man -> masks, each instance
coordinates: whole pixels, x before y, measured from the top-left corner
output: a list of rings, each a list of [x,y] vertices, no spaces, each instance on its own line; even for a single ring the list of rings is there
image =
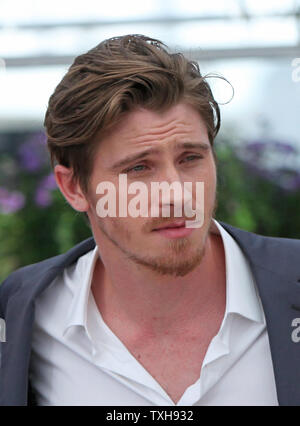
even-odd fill
[[[213,143],[220,126],[219,108],[197,65],[178,54],[170,54],[159,41],[142,36],[130,35],[110,39],[76,59],[50,99],[45,121],[49,148],[58,186],[68,202],[74,209],[87,215],[93,236],[64,254],[18,270],[9,276],[0,288],[0,316],[6,323],[6,342],[2,344],[0,400],[3,405],[89,405],[300,405],[300,391],[298,318],[300,314],[299,263],[300,241],[259,236],[215,220],[217,185],[217,171]],[[154,182],[192,186],[182,199],[179,190],[153,200],[147,191]],[[115,205],[107,203],[114,214],[103,214],[105,209],[101,187],[104,181],[113,191]],[[119,177],[145,190],[138,207],[132,190],[125,191]],[[134,205],[148,214],[127,214]],[[199,202],[197,184],[203,182],[203,197]],[[178,209],[189,204],[190,208],[177,215]],[[149,214],[156,204],[159,216]],[[161,214],[166,207],[170,210],[168,216]]]

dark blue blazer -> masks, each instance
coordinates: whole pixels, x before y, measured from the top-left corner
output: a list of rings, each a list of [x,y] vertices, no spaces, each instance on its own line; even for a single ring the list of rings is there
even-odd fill
[[[220,222],[223,227],[232,235],[244,253],[249,262],[254,275],[265,313],[279,405],[300,405],[300,340],[300,326],[296,327],[298,317],[300,322],[300,240],[292,239],[267,237],[244,231],[230,225]],[[52,281],[63,269],[76,262],[78,258],[95,247],[95,242],[93,238],[89,238],[74,247],[66,253],[45,260],[41,262],[23,267],[12,273],[3,283],[0,287],[0,317],[6,321],[6,342],[1,342],[0,397],[0,406],[34,405],[34,397],[32,393],[28,375],[31,350],[31,343],[34,315],[34,303],[36,298]]]

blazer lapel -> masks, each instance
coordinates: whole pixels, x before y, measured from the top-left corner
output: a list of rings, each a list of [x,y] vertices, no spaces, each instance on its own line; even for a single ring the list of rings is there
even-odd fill
[[[1,405],[26,405],[27,401],[27,397],[28,373],[30,357],[32,328],[34,316],[34,297],[52,281],[58,273],[56,269],[53,269],[44,275],[44,279],[35,286],[33,281],[32,286],[35,290],[34,295],[29,299],[22,287],[9,299],[6,316],[6,343],[3,345],[2,354],[1,400]]]
[[[95,242],[93,238],[89,238],[71,249],[66,253],[47,260],[38,264],[28,266],[28,272],[23,274],[20,273],[20,281],[19,289],[9,300],[6,312],[6,341],[2,346],[2,360],[0,390],[0,405],[26,405],[28,393],[28,376],[30,361],[32,331],[34,318],[34,302],[40,293],[48,287],[58,274],[66,267],[73,263],[79,257],[95,247]],[[16,280],[18,275],[14,275]]]
[[[264,310],[270,346],[279,405],[300,405],[300,343],[293,341],[292,334],[295,328],[292,323],[295,318],[300,318],[300,271],[299,254],[300,244],[294,239],[294,243],[299,245],[296,254],[291,245],[291,240],[284,239],[280,240],[273,238],[268,238],[244,231],[238,229],[224,223],[220,222],[223,227],[228,231],[237,242],[248,259],[254,275]],[[298,256],[298,262],[295,261]]]
[[[294,329],[292,325],[294,318],[300,318],[300,282],[299,241],[295,240],[294,244],[291,240],[268,238],[244,231],[224,223],[220,222],[238,243],[248,260],[254,275],[265,313],[277,391],[279,405],[300,405],[300,343],[293,341],[292,336]],[[28,374],[30,358],[32,328],[34,317],[34,300],[52,281],[62,270],[83,254],[95,247],[95,241],[91,238],[84,241],[65,254],[47,260],[39,264],[31,266],[33,272],[19,276],[27,278],[21,283],[19,290],[11,297],[7,308],[6,343],[2,345],[2,374],[0,385],[2,398],[0,405],[26,405],[27,401],[28,381]]]

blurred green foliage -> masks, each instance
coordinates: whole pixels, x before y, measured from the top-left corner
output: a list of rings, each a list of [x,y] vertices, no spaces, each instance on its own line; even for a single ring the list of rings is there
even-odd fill
[[[36,167],[30,172],[25,169],[18,171],[18,180],[15,175],[13,181],[19,191],[26,196],[26,203],[16,211],[0,213],[0,257],[1,261],[0,282],[14,270],[24,265],[31,264],[66,251],[80,241],[91,236],[91,231],[83,215],[73,210],[64,199],[58,189],[52,188],[48,190],[49,200],[44,203],[36,197],[38,185],[42,178],[50,173],[49,164],[42,167]],[[249,231],[265,235],[294,238],[300,238],[300,194],[299,187],[295,184],[290,190],[279,184],[278,173],[274,181],[274,174],[259,173],[251,163],[238,155],[236,148],[228,141],[219,139],[215,148],[218,160],[217,166],[218,174],[218,208],[216,214],[216,219]]]
[[[218,161],[217,167],[218,173],[218,188],[217,192],[218,206],[215,219],[225,222],[242,229],[266,236],[293,238],[300,238],[300,185],[299,172],[288,166],[284,166],[284,155],[279,151],[283,167],[271,172],[263,162],[259,166],[249,160],[241,159],[236,150],[228,141],[224,140],[218,142],[216,150]],[[299,157],[297,152],[292,151],[290,156]],[[274,150],[274,146],[270,146],[269,150]],[[288,181],[286,176],[291,177]]]
[[[67,204],[58,190],[52,192],[53,202],[48,208],[40,208],[32,203],[28,203],[24,208],[14,213],[8,214],[0,214],[0,257],[1,261],[0,282],[12,271],[21,266],[37,262],[64,252],[79,242],[92,235],[90,229],[82,216],[76,212]]]

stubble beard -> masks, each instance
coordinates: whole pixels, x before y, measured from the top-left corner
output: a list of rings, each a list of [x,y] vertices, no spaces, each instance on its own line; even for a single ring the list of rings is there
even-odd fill
[[[109,233],[101,220],[97,220],[97,225],[102,232],[108,239],[112,243],[126,256],[126,258],[136,264],[146,268],[160,275],[166,275],[176,277],[183,277],[195,269],[201,262],[205,254],[206,243],[211,225],[212,220],[215,214],[217,207],[217,200],[215,196],[214,203],[208,218],[208,220],[205,224],[206,228],[203,236],[193,254],[192,251],[192,241],[187,237],[171,240],[167,240],[167,246],[163,254],[160,256],[153,257],[149,256],[141,256],[136,253],[130,251],[124,247],[115,239]],[[128,230],[124,230],[128,240],[130,240],[130,236]]]
[[[151,258],[152,257],[143,258],[130,254],[129,258],[136,263],[145,267],[146,267],[159,275],[165,275],[177,277],[183,277],[196,268],[200,264],[205,253],[205,245],[198,247],[194,255],[188,256],[188,249],[191,245],[189,238],[179,238],[181,239],[168,241],[168,247],[165,251],[165,256],[164,253],[161,257]]]

